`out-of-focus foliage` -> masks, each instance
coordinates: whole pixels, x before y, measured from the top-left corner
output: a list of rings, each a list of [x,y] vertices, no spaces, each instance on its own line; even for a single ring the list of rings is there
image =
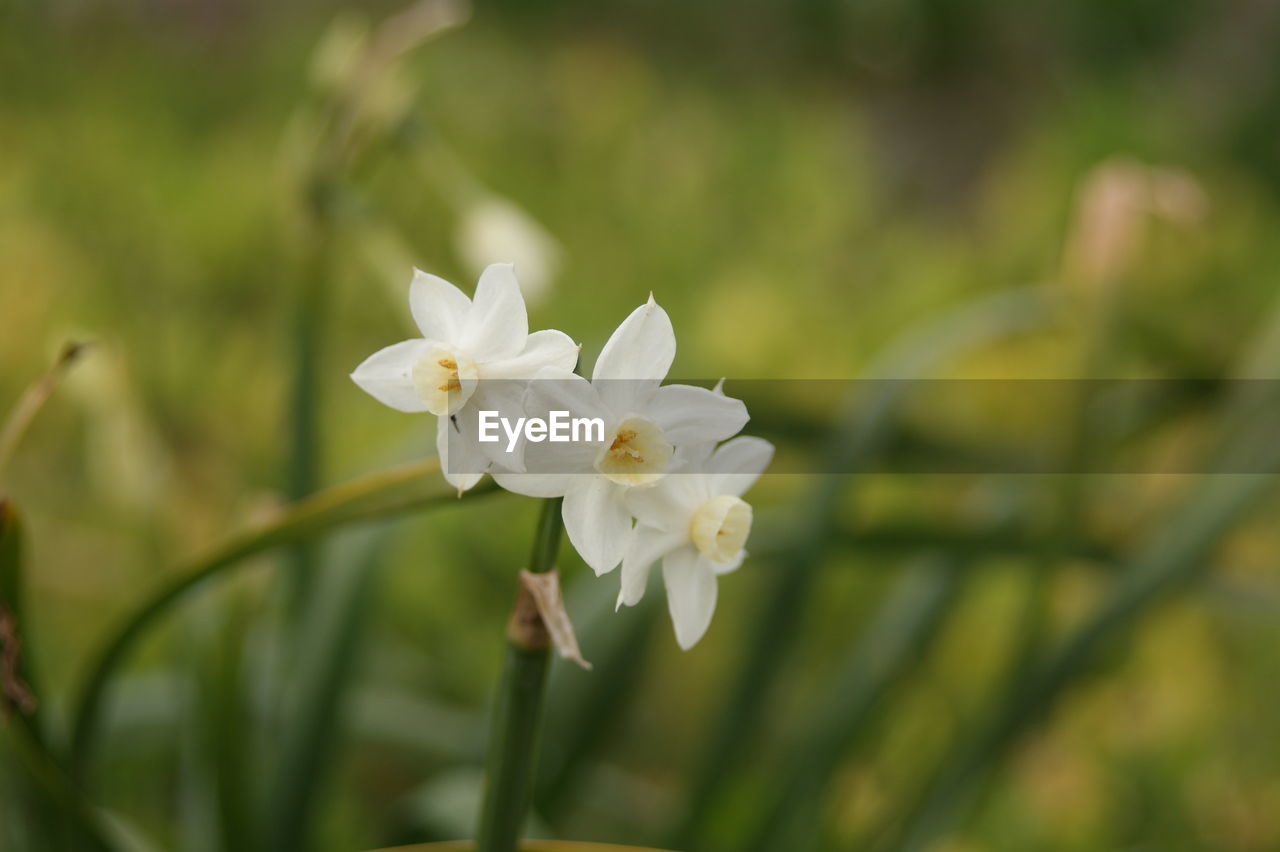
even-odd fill
[[[296,446],[297,311],[322,275],[327,298],[314,329],[316,482],[326,486],[431,453],[431,423],[371,404],[345,377],[366,353],[404,336],[406,286],[413,263],[470,288],[483,255],[505,247],[544,279],[531,323],[573,333],[589,365],[612,327],[653,290],[674,319],[680,346],[673,376],[849,378],[905,370],[950,377],[1274,377],[1280,258],[1280,11],[1267,2],[1020,3],[985,0],[550,3],[481,2],[466,25],[421,45],[402,43],[423,20],[374,4],[19,0],[0,8],[0,410],[6,411],[69,338],[96,344],[37,418],[0,480],[24,518],[21,607],[50,754],[62,761],[81,680],[105,637],[195,554],[276,515]],[[535,820],[540,834],[717,852],[772,837],[773,849],[905,848],[938,826],[936,849],[1265,849],[1280,846],[1280,619],[1276,501],[1263,485],[1176,475],[1014,476],[871,474],[854,478],[766,477],[752,494],[758,520],[746,567],[722,582],[715,624],[693,653],[677,651],[658,594],[614,616],[615,577],[595,581],[567,550],[561,567],[592,674],[560,666],[553,672]],[[334,539],[313,562],[328,580],[300,598],[281,583],[274,553],[201,590],[146,630],[116,682],[86,777],[85,829],[169,849],[348,849],[470,834],[504,621],[534,525],[533,501],[502,497],[453,504]],[[39,809],[69,793],[59,769],[9,772],[30,742],[0,737],[0,847],[39,846]],[[974,439],[964,408],[839,433],[835,452],[884,453],[900,433],[955,449]],[[1186,439],[1232,440],[1228,398],[1167,420],[1142,449],[1176,453]],[[756,418],[795,430],[779,457],[812,453],[832,432],[809,411],[763,407]]]

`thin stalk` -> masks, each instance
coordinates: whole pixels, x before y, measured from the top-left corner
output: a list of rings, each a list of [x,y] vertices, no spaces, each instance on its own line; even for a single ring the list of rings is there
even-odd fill
[[[522,585],[507,628],[507,646],[502,677],[494,710],[491,737],[486,763],[486,782],[476,846],[477,852],[515,852],[532,795],[537,736],[549,659],[550,639],[532,598]],[[562,531],[561,498],[545,500],[538,523],[528,571],[538,573],[554,570]]]
[[[0,428],[0,473],[2,473],[21,439],[34,419],[67,372],[84,351],[87,344],[73,341],[65,344],[51,368],[24,392]]]
[[[320,420],[321,394],[319,342],[326,322],[328,295],[329,246],[333,232],[322,210],[322,203],[317,202],[305,274],[300,275],[298,301],[294,315],[293,337],[295,372],[290,409],[290,452],[285,492],[288,500],[301,500],[316,491],[320,480]],[[304,609],[316,555],[314,542],[304,541],[292,546],[286,555],[289,566],[284,575],[289,609],[298,618]]]

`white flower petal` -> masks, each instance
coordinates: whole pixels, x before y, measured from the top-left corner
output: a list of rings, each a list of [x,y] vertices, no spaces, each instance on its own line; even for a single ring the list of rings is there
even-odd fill
[[[359,387],[384,404],[404,412],[422,412],[427,410],[427,406],[415,389],[412,373],[414,367],[431,345],[430,341],[418,339],[401,342],[384,348],[369,357],[352,372],[351,377]]]
[[[544,367],[550,366],[571,373],[577,362],[579,347],[568,335],[556,330],[547,329],[528,334],[523,351],[512,358],[484,363],[481,379],[508,380],[530,380]]]
[[[749,419],[744,403],[709,390],[688,385],[675,384],[658,388],[647,403],[646,412],[663,431],[666,440],[673,444],[688,444],[722,440],[738,433]]]
[[[651,566],[668,553],[686,543],[688,538],[683,533],[666,531],[638,524],[634,529],[622,563],[621,586],[616,607],[635,605],[644,595]]]
[[[716,446],[715,440],[701,443],[678,445],[672,460],[670,469],[672,472],[701,473]]]
[[[613,570],[621,561],[628,545],[632,520],[624,504],[622,496],[623,487],[610,482],[601,476],[579,477],[564,495],[562,516],[569,539],[582,558],[598,576]]]
[[[465,440],[459,432],[455,431],[455,425],[450,417],[439,417],[437,424],[437,437],[436,444],[441,463],[441,470],[447,482],[462,492],[468,490],[480,481],[489,465],[487,458],[480,452],[478,442]]]
[[[437,276],[415,269],[409,296],[411,312],[415,322],[426,338],[450,344],[458,344],[461,339],[464,322],[471,308],[471,300],[454,285]]]
[[[521,438],[521,443],[517,450],[517,455],[523,463],[524,472],[534,474],[579,476],[596,475],[596,471],[594,466],[597,453],[596,444],[580,442],[552,442],[548,441],[534,442]]]
[[[470,310],[466,317],[460,343],[479,362],[509,359],[519,354],[525,347],[528,334],[528,325],[525,303],[511,264],[495,263],[486,268],[479,279]]]
[[[569,411],[569,417],[603,418],[607,430],[616,418],[601,399],[597,389],[584,378],[574,373],[552,367],[547,367],[539,371],[529,383],[524,403],[525,411],[531,416],[545,417],[553,410]]]
[[[500,468],[515,473],[525,473],[526,469],[523,457],[526,444],[522,438],[517,440],[513,448],[509,450],[511,441],[502,424],[504,420],[513,425],[524,415],[523,401],[528,386],[525,382],[502,380],[479,381],[465,409],[469,412],[465,422],[466,428],[472,429],[479,446],[480,451]],[[480,412],[492,412],[487,415],[490,436],[496,435],[497,441],[479,441]]]
[[[442,472],[447,483],[456,489],[460,494],[473,488],[483,477],[484,473],[464,474],[451,474],[447,472]]]
[[[669,474],[652,486],[630,488],[625,495],[627,507],[642,523],[661,530],[676,531],[687,534],[693,511],[708,498],[705,477],[700,474],[674,474]]]
[[[553,411],[567,411],[570,418],[601,418],[606,430],[593,430],[592,438],[599,431],[608,431],[613,416],[601,403],[593,386],[581,376],[553,367],[546,367],[528,385],[522,407],[524,416],[548,419]],[[595,461],[602,441],[529,442],[521,438],[523,445],[521,453],[526,472],[544,474],[595,474]]]
[[[712,495],[730,495],[739,497],[749,489],[771,462],[775,447],[769,442],[758,437],[742,436],[725,443],[715,450],[704,468],[708,474],[708,487]]]
[[[668,599],[668,604],[678,643],[684,651],[690,649],[706,632],[715,608],[717,593],[716,574],[710,561],[702,557],[691,547],[677,549],[666,556],[663,561],[663,573]]]
[[[669,316],[650,296],[649,301],[632,312],[612,334],[597,358],[592,376],[602,397],[620,417],[639,410],[645,397],[666,375],[674,359],[676,348],[675,336]]]
[[[563,496],[571,489],[576,481],[588,478],[569,474],[551,474],[517,473],[495,470],[491,470],[492,477],[499,486],[510,492],[536,498],[551,498]]]
[[[730,573],[738,569],[749,553],[743,548],[738,554],[727,562],[723,563],[712,563],[715,572],[718,576]]]

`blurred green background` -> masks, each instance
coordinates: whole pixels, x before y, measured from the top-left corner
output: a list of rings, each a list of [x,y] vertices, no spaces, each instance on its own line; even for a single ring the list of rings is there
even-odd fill
[[[896,376],[1274,378],[1280,358],[1280,6],[1258,1],[1019,3],[1003,0],[481,3],[471,10],[289,0],[9,0],[0,6],[0,408],[7,409],[70,338],[95,341],[35,421],[0,481],[25,522],[23,631],[50,755],[63,764],[77,687],[104,638],[190,558],[307,493],[433,453],[433,422],[379,407],[346,378],[367,353],[408,336],[407,286],[413,264],[470,289],[484,262],[514,259],[528,289],[532,328],[560,327],[582,342],[588,366],[613,327],[652,290],[677,327],[676,376],[785,379]],[[723,582],[711,632],[690,654],[677,650],[658,587],[641,607],[612,614],[617,577],[595,580],[566,545],[561,566],[591,674],[556,663],[549,695],[533,829],[540,835],[692,850],[1280,849],[1280,593],[1274,496],[1262,477],[884,475],[773,476],[756,486],[752,559]],[[533,500],[482,494],[255,558],[175,605],[125,660],[80,788],[118,845],[140,849],[348,849],[470,835],[505,619],[533,530]],[[887,453],[897,434],[959,451],[971,435],[930,411],[876,426],[830,423],[782,402],[751,414],[796,437],[780,454],[816,453],[815,434],[858,459]],[[0,848],[81,848],[6,753]],[[1138,453],[1177,453],[1187,435],[1233,443],[1229,387],[1185,410],[1150,413]],[[1116,436],[1082,412],[1070,452],[1087,455]]]

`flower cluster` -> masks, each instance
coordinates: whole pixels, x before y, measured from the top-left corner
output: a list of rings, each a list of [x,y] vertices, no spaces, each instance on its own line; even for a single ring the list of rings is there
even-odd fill
[[[742,564],[753,511],[741,496],[767,467],[774,448],[764,439],[736,436],[749,419],[744,404],[715,389],[664,383],[677,347],[670,318],[651,296],[616,328],[598,357],[589,380],[575,373],[579,345],[555,329],[529,333],[525,305],[511,264],[493,264],[482,273],[473,300],[445,280],[415,270],[409,305],[423,338],[400,342],[373,354],[352,373],[353,381],[381,402],[402,411],[437,415],[437,445],[446,479],[462,493],[488,473],[508,491],[541,498],[563,497],[563,523],[573,546],[598,576],[622,566],[618,606],[636,604],[643,596],[652,564],[660,561],[678,643],[687,650],[704,635],[715,607],[718,577]],[[498,413],[527,422],[541,415],[568,414],[600,425],[569,442],[512,436],[511,442],[480,440],[483,417]]]

